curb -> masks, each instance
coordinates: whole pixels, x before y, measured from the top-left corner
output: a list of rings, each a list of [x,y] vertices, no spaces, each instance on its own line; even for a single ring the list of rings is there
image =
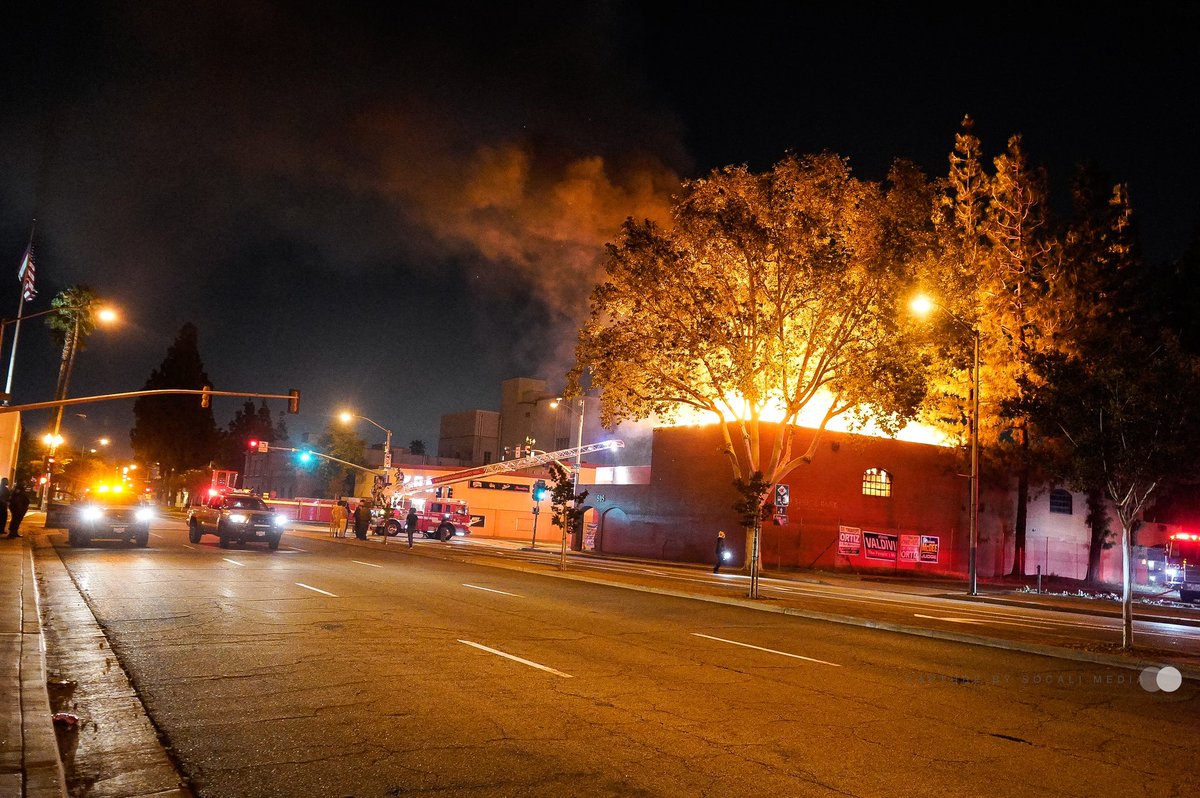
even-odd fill
[[[66,778],[54,729],[47,685],[46,644],[41,622],[41,598],[34,570],[34,554],[32,545],[27,536],[23,541],[20,600],[22,624],[20,674],[20,707],[23,745],[24,798],[67,798]]]

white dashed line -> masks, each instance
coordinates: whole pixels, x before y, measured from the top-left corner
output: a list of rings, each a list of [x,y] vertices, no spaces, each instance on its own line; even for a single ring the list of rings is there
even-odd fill
[[[180,544],[182,547],[191,550],[197,550],[193,546],[186,544]]]
[[[528,660],[470,641],[460,639],[458,642],[495,655],[565,678],[573,678],[573,676],[535,662]]]
[[[816,663],[829,665],[835,667],[842,667],[839,664],[804,656],[775,650],[761,647],[754,645],[712,636],[700,633],[692,633],[694,636],[766,652]]]
[[[298,586],[321,594],[332,597],[339,597],[332,593],[301,583],[294,583]]]
[[[515,597],[522,597],[522,596],[508,592],[484,587],[466,583],[463,583],[463,586],[468,588],[490,592]]]
[[[228,558],[221,558],[225,561],[237,566],[241,567],[245,567],[245,564],[239,562]]]
[[[374,563],[370,563],[356,560],[352,560],[351,562],[371,567],[381,568],[384,566]]]

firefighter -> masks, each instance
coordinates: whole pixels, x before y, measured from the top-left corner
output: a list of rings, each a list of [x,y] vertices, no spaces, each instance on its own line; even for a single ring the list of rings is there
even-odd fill
[[[410,507],[405,522],[409,549],[413,547],[413,540],[418,524],[418,516],[414,507]]]
[[[354,511],[353,515],[355,536],[360,540],[366,540],[371,518],[371,512],[366,501],[360,501]]]

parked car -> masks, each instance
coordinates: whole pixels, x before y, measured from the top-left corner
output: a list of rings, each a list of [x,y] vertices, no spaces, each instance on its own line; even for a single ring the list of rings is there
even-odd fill
[[[136,493],[119,484],[113,485],[102,484],[94,486],[72,504],[66,514],[69,544],[74,547],[87,546],[95,539],[118,539],[142,547],[148,546],[150,524],[156,514],[153,507],[141,501]]]
[[[193,506],[188,515],[189,542],[199,543],[205,534],[218,536],[222,549],[235,544],[241,545],[247,542],[266,542],[271,550],[278,549],[288,518],[271,510],[259,496],[241,491],[215,494],[204,504]]]

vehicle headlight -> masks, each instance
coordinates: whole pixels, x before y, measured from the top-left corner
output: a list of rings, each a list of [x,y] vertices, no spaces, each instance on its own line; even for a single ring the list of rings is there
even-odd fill
[[[229,522],[236,524],[242,524],[246,523],[248,519],[246,515],[242,513],[233,513],[228,516]]]
[[[149,508],[138,508],[135,513],[135,519],[140,522],[148,522],[152,520],[155,515],[153,510]]]
[[[275,514],[274,517],[274,524],[277,526],[283,526],[287,523],[288,519],[287,517],[281,514]]]
[[[102,509],[98,507],[90,506],[84,508],[81,512],[81,518],[86,521],[95,521],[101,519],[104,514]]]
[[[449,514],[447,514],[443,516],[443,520],[445,521],[449,521],[451,517]]]

